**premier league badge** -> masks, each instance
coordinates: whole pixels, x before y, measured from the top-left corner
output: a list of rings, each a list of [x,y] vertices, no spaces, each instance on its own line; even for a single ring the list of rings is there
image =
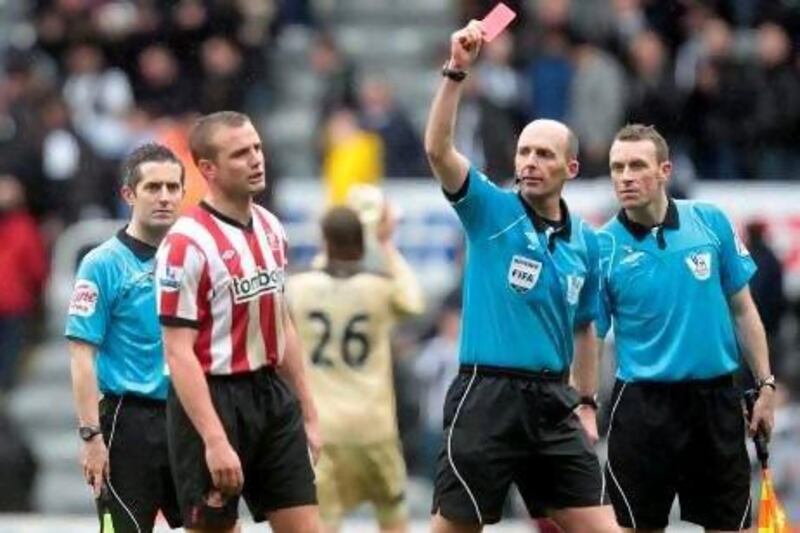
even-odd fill
[[[712,256],[710,252],[693,252],[686,257],[685,261],[688,267],[696,279],[703,281],[709,279],[711,275]]]

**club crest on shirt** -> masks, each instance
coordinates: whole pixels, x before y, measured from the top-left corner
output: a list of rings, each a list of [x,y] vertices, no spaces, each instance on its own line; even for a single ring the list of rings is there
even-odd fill
[[[166,291],[176,291],[180,289],[183,276],[183,268],[167,264],[159,277],[159,282],[161,290]]]
[[[686,257],[685,261],[688,267],[696,279],[703,281],[709,279],[711,275],[712,257],[710,252],[693,252]]]
[[[96,284],[91,281],[82,279],[76,281],[70,301],[68,311],[69,315],[85,317],[89,317],[94,314],[99,296],[99,290]]]
[[[580,293],[585,281],[584,276],[568,275],[566,279],[567,283],[567,300],[570,305],[575,305],[579,302]]]
[[[542,267],[542,263],[519,255],[513,255],[508,273],[508,282],[511,288],[519,293],[523,293],[527,292],[535,286],[538,280]]]

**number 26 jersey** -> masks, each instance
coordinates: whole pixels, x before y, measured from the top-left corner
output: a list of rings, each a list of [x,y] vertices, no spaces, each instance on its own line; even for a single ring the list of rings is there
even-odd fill
[[[398,252],[387,260],[390,273],[386,275],[362,270],[357,264],[331,266],[291,276],[287,283],[288,303],[302,343],[312,392],[319,414],[322,437],[326,444],[363,444],[396,438],[397,431],[390,345],[392,328],[403,316],[422,313],[424,307],[421,289],[411,270]]]

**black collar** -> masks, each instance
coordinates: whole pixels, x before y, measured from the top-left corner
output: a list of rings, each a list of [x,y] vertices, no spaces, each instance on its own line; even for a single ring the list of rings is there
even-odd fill
[[[638,240],[642,240],[655,228],[661,230],[665,229],[676,230],[680,228],[680,222],[677,207],[672,198],[668,198],[668,207],[663,221],[659,224],[652,226],[646,226],[630,219],[624,209],[619,210],[617,218],[622,225]]]
[[[220,212],[204,201],[201,201],[199,206],[207,211],[215,217],[228,224],[243,230],[251,231],[253,228],[253,223],[252,216],[246,225]]]
[[[525,201],[521,194],[518,193],[518,197],[524,208],[527,215],[532,222],[537,232],[545,232],[549,229],[553,229],[549,234],[548,244],[552,250],[554,238],[560,238],[569,243],[571,236],[571,219],[568,207],[563,198],[560,199],[560,204],[561,220],[557,222],[545,218],[536,213],[534,209]]]
[[[156,254],[157,248],[149,244],[137,239],[126,232],[127,226],[119,230],[116,236],[125,246],[129,248],[140,261],[144,262],[153,258]]]

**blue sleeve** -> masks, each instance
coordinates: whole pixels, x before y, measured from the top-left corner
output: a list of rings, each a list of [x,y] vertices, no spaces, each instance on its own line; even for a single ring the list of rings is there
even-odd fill
[[[602,233],[598,234],[599,262],[599,282],[598,295],[597,318],[595,324],[597,332],[597,336],[601,339],[605,338],[611,328],[612,322],[612,314],[611,295],[609,289],[609,278],[613,256],[613,238],[609,235]]]
[[[110,314],[110,304],[113,299],[112,293],[113,289],[112,285],[114,276],[109,275],[109,256],[105,256],[92,252],[82,260],[78,270],[68,310],[65,329],[65,337],[81,340],[96,345],[100,345],[104,339]]]
[[[576,313],[575,321],[576,325],[585,324],[597,320],[600,277],[599,264],[599,251],[597,237],[593,231],[584,225],[586,224],[581,222],[587,249],[587,256],[588,262],[586,279],[581,291],[580,299]]]
[[[458,192],[450,194],[445,191],[445,195],[452,205],[464,228],[469,239],[475,239],[492,234],[495,229],[492,214],[494,204],[507,194],[494,184],[482,173],[471,165],[464,184]]]
[[[713,229],[720,242],[720,275],[722,287],[726,296],[732,296],[746,286],[754,274],[757,268],[749,252],[739,237],[733,225],[726,215],[718,209],[714,207]]]

